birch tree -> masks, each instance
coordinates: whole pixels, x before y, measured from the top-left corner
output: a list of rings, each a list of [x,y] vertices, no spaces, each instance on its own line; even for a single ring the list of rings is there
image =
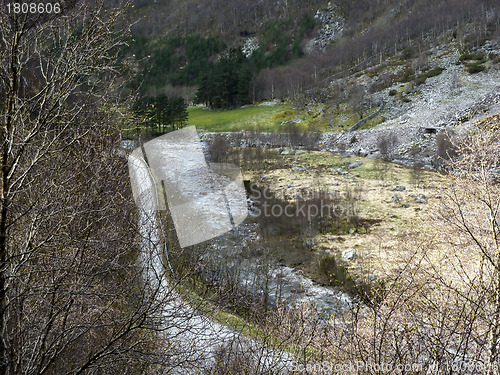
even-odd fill
[[[180,309],[165,310],[165,302],[175,297],[168,293],[158,294],[159,290],[143,279],[140,265],[136,261],[141,241],[137,225],[137,214],[130,191],[126,159],[116,154],[119,135],[109,115],[110,101],[118,66],[114,58],[124,31],[115,29],[122,10],[108,10],[100,3],[70,1],[60,2],[60,12],[16,13],[2,0],[0,16],[0,341],[0,374],[21,374],[146,373],[174,367],[173,361],[179,364],[178,350],[170,340],[160,340],[160,332],[168,332],[169,315],[182,317]]]

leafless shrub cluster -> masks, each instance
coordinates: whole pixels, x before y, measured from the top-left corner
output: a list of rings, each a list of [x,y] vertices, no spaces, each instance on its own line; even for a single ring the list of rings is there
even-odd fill
[[[392,157],[396,149],[397,143],[398,141],[396,135],[392,133],[388,133],[390,134],[385,134],[380,136],[377,140],[377,146],[381,155],[384,160],[390,160]]]
[[[290,123],[286,125],[285,130],[288,136],[289,140],[290,147],[304,149],[309,151],[318,149],[318,142],[320,138],[321,134],[319,130],[313,127],[305,130],[298,125],[294,123]]]
[[[420,162],[415,162],[412,167],[412,169],[410,175],[410,183],[415,187],[419,187],[423,180],[424,170],[424,165]]]
[[[223,135],[217,135],[214,140],[211,141],[209,145],[208,150],[210,161],[215,163],[226,162],[229,156],[228,154],[230,150],[230,145],[228,139]]]
[[[436,137],[436,154],[435,161],[438,166],[443,166],[447,164],[451,159],[457,158],[457,152],[456,147],[452,139],[454,136],[454,132],[450,131],[440,131]]]
[[[117,153],[119,130],[112,125],[111,96],[113,79],[118,72],[113,57],[121,42],[114,27],[122,11],[106,10],[100,2],[91,4],[76,2],[65,2],[61,14],[0,14],[0,21],[0,215],[0,374],[76,374],[161,372],[176,365],[178,351],[169,339],[168,330],[179,322],[172,318],[187,315],[179,309],[165,310],[166,302],[176,300],[171,289],[161,291],[143,277],[142,264],[136,261],[143,241],[138,226],[138,215],[131,196],[126,160]]]

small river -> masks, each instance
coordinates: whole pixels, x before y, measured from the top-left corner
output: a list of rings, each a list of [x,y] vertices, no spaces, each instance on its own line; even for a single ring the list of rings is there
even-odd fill
[[[276,369],[280,373],[287,373],[293,360],[292,356],[285,352],[277,352],[261,343],[245,338],[240,333],[207,318],[183,301],[169,284],[165,271],[171,266],[164,260],[168,258],[168,249],[161,246],[165,231],[159,225],[154,194],[148,195],[147,190],[155,191],[154,180],[149,178],[149,168],[140,157],[128,163],[136,175],[146,182],[141,188],[148,209],[139,209],[140,231],[143,239],[139,261],[151,288],[151,292],[156,294],[159,303],[163,304],[160,316],[164,330],[165,340],[175,343],[178,350],[177,361],[183,364],[173,373],[184,374],[199,373],[200,368],[207,369],[213,364],[217,357],[217,353],[221,346],[228,345],[232,348],[252,357],[260,364],[262,370]],[[233,268],[237,273],[237,279],[241,287],[258,296],[267,295],[267,300],[271,305],[287,302],[291,305],[306,303],[313,303],[321,313],[338,314],[348,310],[354,302],[348,295],[332,288],[319,285],[287,266],[269,263],[265,264],[260,259],[243,256],[245,247],[254,241],[259,241],[257,224],[244,222],[233,230],[211,241],[210,250],[205,252],[200,260],[211,258],[210,264]],[[134,146],[134,142],[124,141],[122,147],[130,150]],[[212,267],[213,272],[217,272],[216,268]]]

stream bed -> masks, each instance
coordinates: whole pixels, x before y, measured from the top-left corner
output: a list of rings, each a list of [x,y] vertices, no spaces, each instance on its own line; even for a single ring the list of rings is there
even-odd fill
[[[261,299],[266,298],[271,306],[275,306],[279,302],[285,302],[292,305],[299,305],[303,303],[311,303],[322,314],[341,314],[349,310],[354,304],[359,303],[356,298],[352,297],[338,288],[323,286],[304,276],[301,271],[297,271],[290,267],[279,263],[265,260],[261,257],[248,257],[245,251],[245,247],[259,239],[257,232],[258,224],[252,223],[243,223],[234,230],[214,240],[211,249],[211,253],[205,253],[202,257],[215,259],[216,264],[222,267],[229,267],[234,269],[233,273],[238,281],[240,286]]]

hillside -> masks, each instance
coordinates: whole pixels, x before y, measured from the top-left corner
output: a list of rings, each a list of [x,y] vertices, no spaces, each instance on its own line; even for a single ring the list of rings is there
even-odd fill
[[[403,135],[392,141],[391,152],[396,159],[416,159],[430,166],[435,155],[435,135],[429,134],[451,126],[458,132],[471,121],[497,112],[500,94],[497,82],[500,74],[500,7],[496,1],[407,1],[403,3],[390,0],[353,2],[343,0],[335,2],[271,1],[203,2],[136,1],[129,14],[130,20],[136,20],[130,45],[122,54],[132,60],[133,76],[129,87],[141,96],[182,96],[187,100],[217,109],[228,109],[264,101],[281,100],[290,104],[296,116],[285,116],[283,124],[303,124],[302,129],[342,134],[328,139],[326,149],[346,149],[352,152],[376,156],[380,148],[377,140],[389,132]],[[356,137],[346,134],[354,125],[360,132]],[[224,124],[215,124],[211,130],[229,129]],[[269,124],[262,122],[260,128],[269,128]],[[274,127],[273,131],[283,131],[284,127]],[[253,120],[252,127],[260,125]]]
[[[292,99],[300,106],[312,102],[338,107],[344,105],[363,115],[363,106],[376,107],[376,100],[387,96],[386,89],[398,82],[407,85],[398,91],[419,93],[418,86],[429,76],[440,74],[435,69],[446,69],[457,62],[459,55],[472,55],[471,59],[461,59],[462,66],[473,73],[494,70],[498,67],[499,12],[497,1],[407,1],[403,3],[392,0],[352,2],[341,0],[337,2],[315,1],[290,1],[189,2],[153,1],[135,1],[129,13],[133,36],[129,48],[122,53],[136,61],[132,66],[136,73],[131,88],[139,89],[142,95],[155,95],[162,93],[185,96],[187,100],[194,100],[199,86],[203,84],[204,74],[217,75],[218,68],[240,78],[236,81],[238,100],[226,104],[231,106],[276,99]],[[221,67],[221,58],[231,62],[232,66]],[[473,59],[475,52],[481,55],[478,61]],[[241,55],[233,52],[226,54],[230,51],[241,50]],[[390,109],[391,116],[396,109]]]

